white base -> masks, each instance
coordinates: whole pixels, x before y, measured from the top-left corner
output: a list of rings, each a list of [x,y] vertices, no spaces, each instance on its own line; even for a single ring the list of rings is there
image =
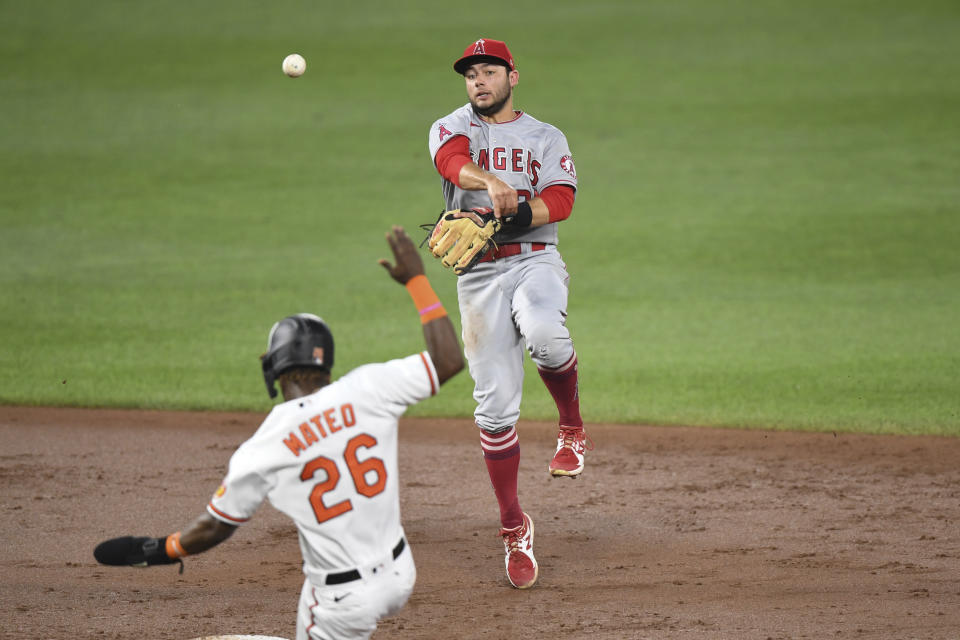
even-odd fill
[[[287,640],[287,639],[275,636],[253,635],[216,635],[212,636],[205,636],[192,639],[190,640]]]

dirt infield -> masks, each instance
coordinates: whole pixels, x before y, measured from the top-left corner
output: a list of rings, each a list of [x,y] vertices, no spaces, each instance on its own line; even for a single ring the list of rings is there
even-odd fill
[[[554,443],[552,425],[521,422],[521,504],[535,519],[540,581],[531,591],[515,591],[506,582],[494,500],[480,455],[477,433],[469,421],[407,420],[401,423],[401,496],[405,526],[418,566],[417,590],[401,614],[382,623],[376,638],[760,638],[960,638],[960,439],[791,433],[601,425],[589,429],[597,446],[580,481],[552,480],[545,471]],[[103,538],[126,534],[162,535],[180,528],[201,511],[220,480],[232,451],[256,428],[262,416],[251,414],[132,412],[0,407],[0,539],[0,637],[23,640],[140,638],[181,640],[216,633],[275,635],[293,639],[295,609],[302,578],[295,530],[286,518],[267,505],[228,542],[206,554],[188,558],[183,576],[172,566],[141,570],[101,567],[94,562],[91,549]]]

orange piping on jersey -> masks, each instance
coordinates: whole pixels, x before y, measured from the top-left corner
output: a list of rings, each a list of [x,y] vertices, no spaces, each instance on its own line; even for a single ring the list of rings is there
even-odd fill
[[[430,367],[423,352],[419,354],[427,372],[430,381],[431,389],[431,396],[435,395],[437,390],[437,386]]]
[[[233,517],[224,513],[218,509],[211,502],[207,504],[209,509],[210,509],[222,518],[231,522],[232,523],[241,524],[247,522],[250,518],[239,518]]]
[[[315,588],[311,588],[311,594],[313,597],[314,603],[309,607],[310,617],[310,625],[306,629],[308,639],[310,637],[310,631],[316,624],[313,611],[319,604]]]

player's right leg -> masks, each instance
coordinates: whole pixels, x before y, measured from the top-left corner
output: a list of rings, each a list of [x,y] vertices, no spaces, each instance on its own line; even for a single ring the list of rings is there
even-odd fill
[[[348,640],[368,638],[375,632],[379,620],[396,613],[405,605],[413,591],[416,579],[416,570],[410,545],[406,544],[402,551],[385,570],[375,575],[332,586],[317,587],[307,578],[302,589],[298,610],[297,625],[297,640]]]

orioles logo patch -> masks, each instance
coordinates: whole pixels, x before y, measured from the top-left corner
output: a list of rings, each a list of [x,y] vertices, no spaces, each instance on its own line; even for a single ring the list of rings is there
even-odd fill
[[[573,178],[576,179],[576,172],[574,163],[572,158],[570,155],[566,155],[561,158],[560,163],[560,167],[566,172]]]

